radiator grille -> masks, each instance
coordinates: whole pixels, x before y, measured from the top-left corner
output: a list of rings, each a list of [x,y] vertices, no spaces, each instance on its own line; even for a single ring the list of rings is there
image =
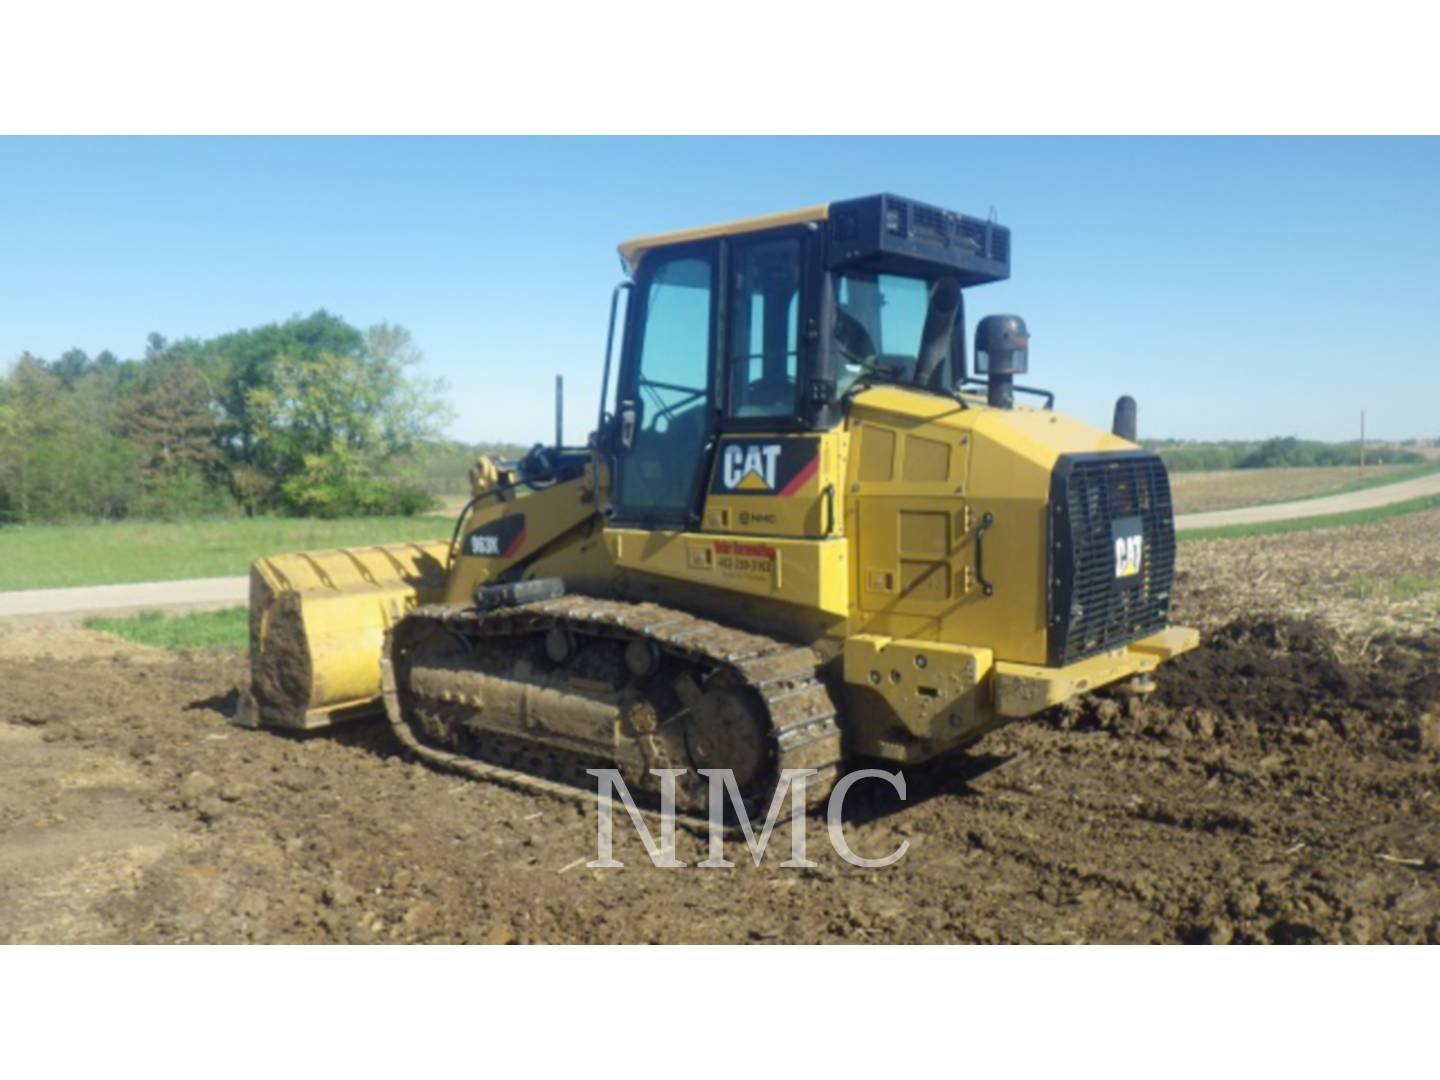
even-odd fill
[[[1163,629],[1167,622],[1174,575],[1175,545],[1171,496],[1166,470],[1158,457],[1145,451],[1062,456],[1053,473],[1050,511],[1049,662],[1056,667],[1097,654]],[[1139,517],[1144,537],[1139,572],[1128,578],[1117,577],[1115,542],[1112,527],[1116,521]]]

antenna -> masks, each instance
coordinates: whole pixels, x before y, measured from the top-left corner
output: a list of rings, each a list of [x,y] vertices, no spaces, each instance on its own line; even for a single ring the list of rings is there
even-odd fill
[[[555,378],[555,446],[558,450],[563,447],[563,375],[557,374]]]

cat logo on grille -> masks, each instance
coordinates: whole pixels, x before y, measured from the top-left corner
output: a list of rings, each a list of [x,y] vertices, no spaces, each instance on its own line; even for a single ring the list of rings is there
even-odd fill
[[[1114,557],[1114,573],[1117,580],[1134,579],[1140,576],[1143,554],[1143,525],[1141,517],[1128,517],[1112,522],[1112,538]]]

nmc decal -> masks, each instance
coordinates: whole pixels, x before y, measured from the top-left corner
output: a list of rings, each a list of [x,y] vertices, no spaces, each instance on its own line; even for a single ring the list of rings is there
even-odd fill
[[[719,446],[710,490],[712,494],[769,495],[790,496],[799,491],[818,470],[818,440],[813,438],[733,437],[722,438]]]

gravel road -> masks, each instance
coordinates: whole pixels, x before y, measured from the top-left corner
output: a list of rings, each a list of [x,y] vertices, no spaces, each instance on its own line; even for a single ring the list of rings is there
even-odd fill
[[[1440,495],[1440,472],[1408,480],[1336,495],[1279,503],[1182,515],[1176,517],[1176,530],[1191,530],[1292,520],[1370,509],[1432,495]]]
[[[219,608],[246,604],[248,597],[248,576],[110,585],[95,585],[58,589],[42,589],[0,592],[0,620],[27,620],[40,616],[51,617],[54,621],[63,622],[94,614],[118,615],[153,609],[192,609]]]

